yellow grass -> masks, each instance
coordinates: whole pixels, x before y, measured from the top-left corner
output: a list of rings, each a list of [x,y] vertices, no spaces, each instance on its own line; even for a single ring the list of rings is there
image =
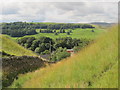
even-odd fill
[[[8,36],[0,35],[0,43],[2,43],[0,46],[0,51],[3,51],[9,54],[19,56],[27,55],[30,56],[38,56],[36,54],[31,51],[26,49],[15,42],[16,41],[11,40]]]

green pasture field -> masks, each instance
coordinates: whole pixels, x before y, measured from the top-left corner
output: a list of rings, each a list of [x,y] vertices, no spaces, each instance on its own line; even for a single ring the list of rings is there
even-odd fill
[[[57,35],[56,35],[53,33],[40,33],[39,34],[40,29],[35,30],[39,33],[38,34],[32,35],[27,35],[22,37],[34,37],[37,38],[45,36],[45,37],[49,37],[53,39],[59,38],[62,37],[68,37],[77,38],[82,39],[80,38],[92,39],[96,38],[98,35],[105,31],[106,30],[95,28],[96,29],[92,29],[86,28],[88,29],[82,29],[78,28],[71,31],[73,32],[69,35],[68,35],[65,33],[60,33]],[[20,39],[21,37],[12,37],[12,39],[17,40],[15,39]],[[64,31],[68,31],[71,29],[67,29]],[[94,32],[90,31],[93,30],[94,30]],[[56,31],[59,32],[59,30]]]

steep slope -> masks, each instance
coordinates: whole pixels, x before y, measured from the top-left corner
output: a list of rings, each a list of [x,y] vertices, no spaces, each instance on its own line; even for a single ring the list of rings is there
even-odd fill
[[[95,42],[84,49],[77,54],[58,63],[36,71],[36,72],[29,73],[24,75],[21,75],[18,80],[15,81],[11,87],[15,87],[34,88],[93,88],[117,88],[118,86],[118,33],[117,26],[111,28],[111,30],[96,40]]]
[[[14,41],[10,39],[10,37],[4,35],[0,35],[0,42],[2,42],[2,44],[0,46],[0,51],[3,51],[8,54],[18,56],[28,55],[29,56],[36,56],[36,54],[31,51],[26,49],[18,44]]]
[[[39,58],[36,54],[29,50],[28,50],[21,46],[11,39],[11,37],[4,35],[0,35],[0,44],[1,42],[0,48],[0,52],[2,52],[3,56],[2,55],[2,60],[0,60],[1,63],[2,61],[2,86],[5,87],[9,86],[13,82],[15,78],[17,78],[18,75],[22,73],[25,73],[33,71],[37,69],[45,66],[45,64],[43,60]],[[16,55],[12,57],[8,57],[10,58],[7,57],[11,55]],[[1,75],[1,67],[0,69],[0,77]]]

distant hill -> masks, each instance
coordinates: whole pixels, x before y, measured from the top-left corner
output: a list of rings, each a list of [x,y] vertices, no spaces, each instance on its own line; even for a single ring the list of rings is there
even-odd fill
[[[8,36],[4,35],[0,35],[0,42],[2,42],[2,44],[0,46],[0,51],[3,52],[3,51],[8,54],[10,55],[21,56],[25,55],[30,56],[38,56],[36,54],[31,51],[26,49],[18,44],[14,41]]]
[[[49,66],[45,68],[38,70],[34,72],[30,73],[20,76],[18,80],[15,81],[11,87],[15,87],[20,88],[18,87],[25,88],[118,88],[118,32],[117,27],[114,27],[109,30],[102,36],[95,41],[90,45],[78,53],[67,59],[57,63],[52,66]]]
[[[102,27],[107,28],[115,24],[116,23],[112,23],[102,22],[92,22],[91,24],[97,25]]]

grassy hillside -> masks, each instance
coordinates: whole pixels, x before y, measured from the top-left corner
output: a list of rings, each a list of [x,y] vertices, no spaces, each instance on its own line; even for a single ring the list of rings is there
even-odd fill
[[[20,56],[25,55],[32,56],[36,56],[36,54],[29,50],[28,50],[21,46],[16,43],[15,41],[11,40],[9,36],[1,35],[0,36],[0,42],[2,42],[2,45],[0,45],[0,51],[4,51],[6,53],[12,55]]]
[[[56,64],[49,66],[46,68],[41,69],[34,72],[19,76],[19,79],[15,81],[11,87],[15,87],[34,88],[117,88],[118,86],[118,32],[117,27],[114,27],[106,33],[95,41],[95,42],[84,49],[77,54],[76,54],[71,57],[61,61]]]

